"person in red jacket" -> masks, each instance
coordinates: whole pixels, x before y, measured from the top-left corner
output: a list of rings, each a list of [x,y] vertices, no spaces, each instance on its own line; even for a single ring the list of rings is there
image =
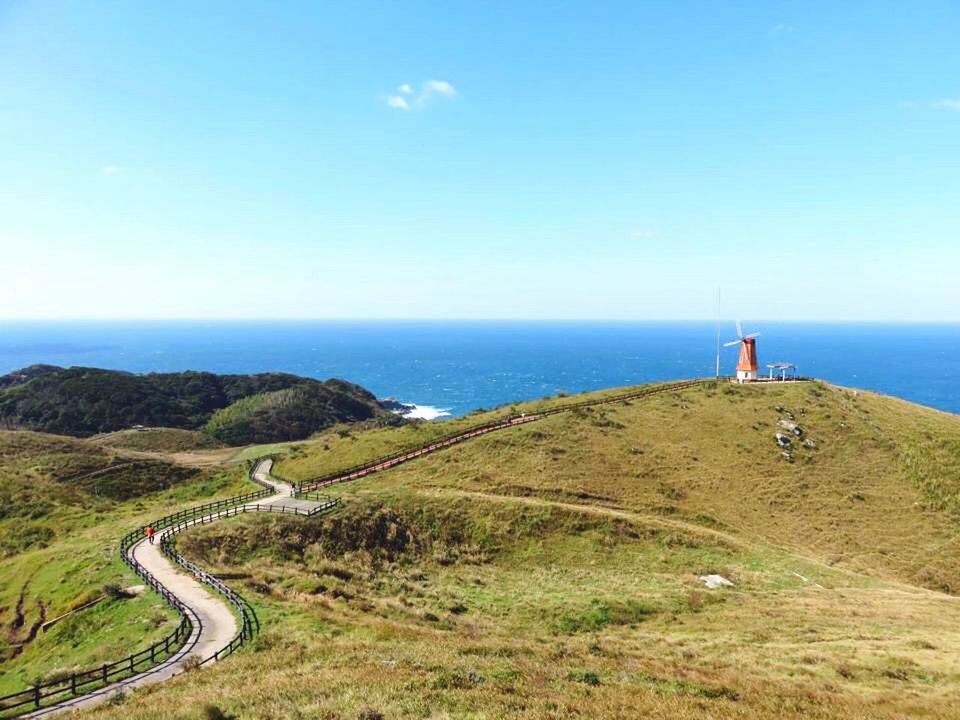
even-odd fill
[[[154,534],[155,532],[152,526],[148,525],[145,529],[145,534],[150,544],[154,544]]]

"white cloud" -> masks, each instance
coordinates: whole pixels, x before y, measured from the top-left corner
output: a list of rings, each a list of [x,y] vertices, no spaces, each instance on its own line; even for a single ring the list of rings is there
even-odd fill
[[[421,95],[424,99],[433,94],[437,94],[453,98],[456,94],[456,90],[452,84],[446,81],[440,80],[429,80],[424,83]]]
[[[106,175],[111,175],[119,173],[123,170],[119,165],[107,165],[102,168],[101,172]]]
[[[946,98],[931,103],[934,108],[950,110],[960,112],[960,98]]]
[[[386,95],[385,100],[387,105],[392,108],[406,111],[418,107],[424,107],[435,97],[451,99],[457,96],[457,90],[450,82],[442,80],[427,80],[422,83],[420,91],[416,92],[411,84],[405,83],[398,85],[394,94]]]

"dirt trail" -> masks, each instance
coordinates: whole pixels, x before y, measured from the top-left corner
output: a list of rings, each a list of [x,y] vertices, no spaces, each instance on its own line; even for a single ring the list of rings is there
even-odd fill
[[[861,578],[877,579],[873,576],[827,563],[823,560],[798,553],[795,549],[774,544],[760,538],[752,539],[689,522],[655,515],[599,505],[574,503],[538,497],[505,495],[452,488],[434,487],[418,491],[425,495],[473,498],[492,502],[511,503],[535,507],[549,507],[619,519],[715,539],[733,547],[744,549],[769,549],[789,555],[809,565],[822,568],[826,572],[845,575],[852,578]],[[914,595],[928,595],[955,602],[960,601],[960,597],[900,581],[894,578],[883,578],[884,584],[891,590]],[[828,589],[814,583],[813,587],[823,590]],[[806,578],[798,574],[806,583]]]
[[[442,496],[456,496],[480,499],[496,502],[511,503],[540,507],[549,507],[621,519],[694,534],[711,537],[737,547],[748,547],[749,542],[732,534],[695,524],[651,514],[646,514],[600,505],[575,503],[538,497],[507,495],[450,488],[432,488],[421,493]]]

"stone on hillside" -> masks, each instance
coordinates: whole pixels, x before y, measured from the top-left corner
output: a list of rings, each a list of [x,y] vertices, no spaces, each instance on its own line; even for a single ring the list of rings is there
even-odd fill
[[[786,435],[782,433],[778,432],[774,434],[777,444],[781,447],[789,447],[791,444],[791,439]]]
[[[717,574],[709,574],[698,577],[709,589],[715,589],[723,587],[733,587],[734,583],[722,576]]]
[[[778,422],[779,426],[789,431],[798,437],[802,436],[804,431],[795,421],[783,419]]]

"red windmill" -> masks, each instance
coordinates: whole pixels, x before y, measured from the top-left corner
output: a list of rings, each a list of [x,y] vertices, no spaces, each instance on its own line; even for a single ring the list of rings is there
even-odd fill
[[[758,367],[755,338],[759,336],[759,332],[744,335],[741,322],[737,319],[736,323],[738,339],[724,344],[726,346],[740,345],[740,350],[738,362],[736,369],[736,377],[738,382],[757,380],[758,374]]]

